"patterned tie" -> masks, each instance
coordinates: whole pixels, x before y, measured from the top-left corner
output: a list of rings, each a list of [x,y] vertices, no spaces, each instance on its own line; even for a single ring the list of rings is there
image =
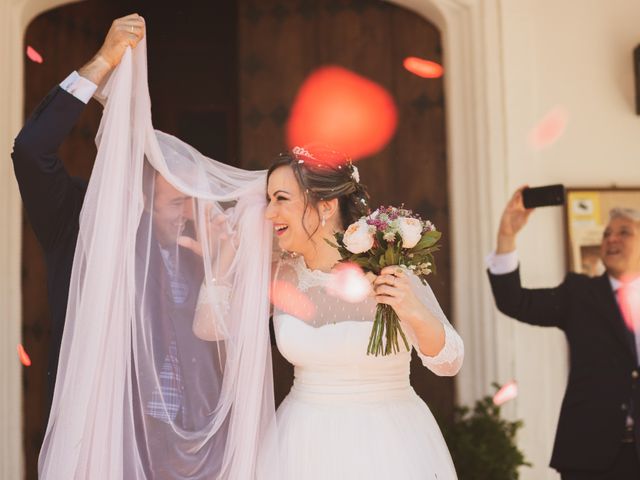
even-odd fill
[[[177,346],[175,340],[169,343],[169,348],[162,367],[158,375],[159,387],[155,389],[150,400],[147,404],[147,414],[157,419],[166,423],[173,423],[181,410],[183,390],[181,373],[177,355]]]
[[[182,401],[184,388],[182,382],[182,377],[178,357],[177,343],[174,338],[169,343],[167,353],[161,369],[158,375],[159,388],[155,389],[150,400],[147,405],[147,414],[166,423],[172,423],[184,407]],[[169,280],[171,299],[175,304],[180,305],[184,303],[188,296],[188,285],[178,266],[177,256],[173,250],[160,249]]]
[[[186,301],[188,294],[188,285],[186,280],[179,268],[179,260],[175,250],[169,250],[161,249],[163,261],[168,275],[172,301],[176,304],[181,305]]]

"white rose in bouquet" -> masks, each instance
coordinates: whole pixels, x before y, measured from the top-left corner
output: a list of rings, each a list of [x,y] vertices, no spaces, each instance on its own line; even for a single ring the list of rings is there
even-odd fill
[[[419,242],[422,236],[422,224],[419,219],[414,218],[400,217],[397,221],[400,235],[402,239],[402,244],[404,248],[412,248]]]
[[[360,220],[350,225],[346,231],[343,238],[343,242],[346,249],[355,254],[366,252],[371,249],[374,243],[374,237],[375,227],[368,225],[365,219],[360,219]]]

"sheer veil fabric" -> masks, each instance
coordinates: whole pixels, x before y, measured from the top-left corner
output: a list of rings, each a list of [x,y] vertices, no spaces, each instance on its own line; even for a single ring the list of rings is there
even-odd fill
[[[264,217],[266,172],[247,172],[209,159],[175,137],[153,130],[146,68],[146,45],[144,39],[134,51],[129,50],[101,90],[106,103],[96,142],[99,149],[81,215],[53,405],[39,462],[39,477],[46,480],[253,479],[261,445],[276,443],[268,319],[272,231]]]

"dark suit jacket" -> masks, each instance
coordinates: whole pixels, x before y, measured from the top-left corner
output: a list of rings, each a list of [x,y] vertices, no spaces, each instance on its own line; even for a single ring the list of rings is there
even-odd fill
[[[47,402],[47,413],[51,404],[66,313],[71,272],[79,228],[79,217],[87,186],[87,181],[70,177],[57,154],[58,149],[75,124],[86,105],[57,85],[45,98],[29,118],[15,140],[12,156],[16,176],[27,215],[44,253],[52,320],[52,334],[47,372],[49,391]],[[191,330],[195,306],[203,276],[201,260],[185,249],[178,249],[187,282],[188,296],[183,305],[175,305],[171,300],[167,271],[164,269],[157,242],[139,238],[138,247],[146,246],[150,252],[139,252],[141,258],[150,258],[151,271],[147,277],[158,284],[149,290],[154,294],[138,301],[146,303],[147,318],[139,318],[139,322],[152,322],[152,328],[147,330],[152,336],[156,373],[162,368],[170,341],[175,341],[185,394],[183,400],[185,409],[190,412],[189,419],[181,419],[180,426],[188,430],[197,430],[210,420],[210,414],[217,402],[220,385],[215,382],[221,378],[213,372],[218,366],[216,344],[196,339]],[[192,468],[193,457],[184,466],[175,461],[177,453],[169,450],[178,444],[174,430],[168,429],[159,436],[167,443],[162,462],[175,468]],[[132,385],[134,397],[140,407],[135,413],[137,423],[143,421],[143,410],[153,387],[143,392],[144,385]],[[158,459],[146,459],[153,469]],[[157,432],[147,430],[149,439]],[[205,458],[207,452],[204,448],[200,455]]]
[[[46,96],[27,121],[15,140],[12,156],[15,173],[28,219],[43,250],[47,274],[48,298],[51,311],[52,329],[47,375],[48,388],[47,413],[50,406],[55,380],[66,311],[71,271],[78,232],[79,216],[87,186],[87,181],[70,177],[57,154],[58,149],[75,124],[85,107],[84,103],[58,86]]]
[[[548,289],[526,289],[521,286],[519,270],[503,275],[489,275],[492,289],[498,309],[505,314],[518,320],[532,325],[557,327],[564,331],[569,345],[570,361],[570,373],[562,405],[551,462],[551,466],[560,471],[573,470],[605,470],[612,464],[620,448],[628,412],[635,418],[635,437],[640,441],[640,408],[638,359],[633,334],[626,328],[607,275],[591,278],[570,272],[560,286]]]

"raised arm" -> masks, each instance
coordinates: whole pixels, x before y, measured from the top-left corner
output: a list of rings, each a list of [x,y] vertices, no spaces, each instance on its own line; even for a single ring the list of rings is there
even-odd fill
[[[519,268],[514,271],[498,275],[489,272],[489,277],[494,298],[497,307],[503,314],[528,324],[539,326],[564,328],[565,322],[569,315],[570,293],[568,285],[572,277],[570,273],[560,286],[554,288],[534,289],[523,288],[520,281]]]
[[[523,186],[517,190],[507,204],[502,215],[497,237],[496,251],[489,257],[489,277],[494,298],[498,309],[506,315],[529,324],[541,326],[552,326],[563,328],[568,314],[570,296],[566,286],[572,277],[567,277],[564,283],[558,287],[547,289],[526,289],[521,286],[516,249],[516,236],[526,224],[533,209],[526,209],[523,204],[522,191],[527,187]]]
[[[56,86],[39,105],[29,118],[15,140],[12,155],[15,173],[27,214],[39,241],[45,250],[51,248],[71,223],[77,223],[85,191],[85,183],[70,178],[57,153],[60,146],[75,124],[96,87],[120,60],[127,46],[135,46],[144,34],[144,21],[138,15],[131,15],[114,21],[101,49],[92,59],[76,73],[69,76],[60,86]]]

